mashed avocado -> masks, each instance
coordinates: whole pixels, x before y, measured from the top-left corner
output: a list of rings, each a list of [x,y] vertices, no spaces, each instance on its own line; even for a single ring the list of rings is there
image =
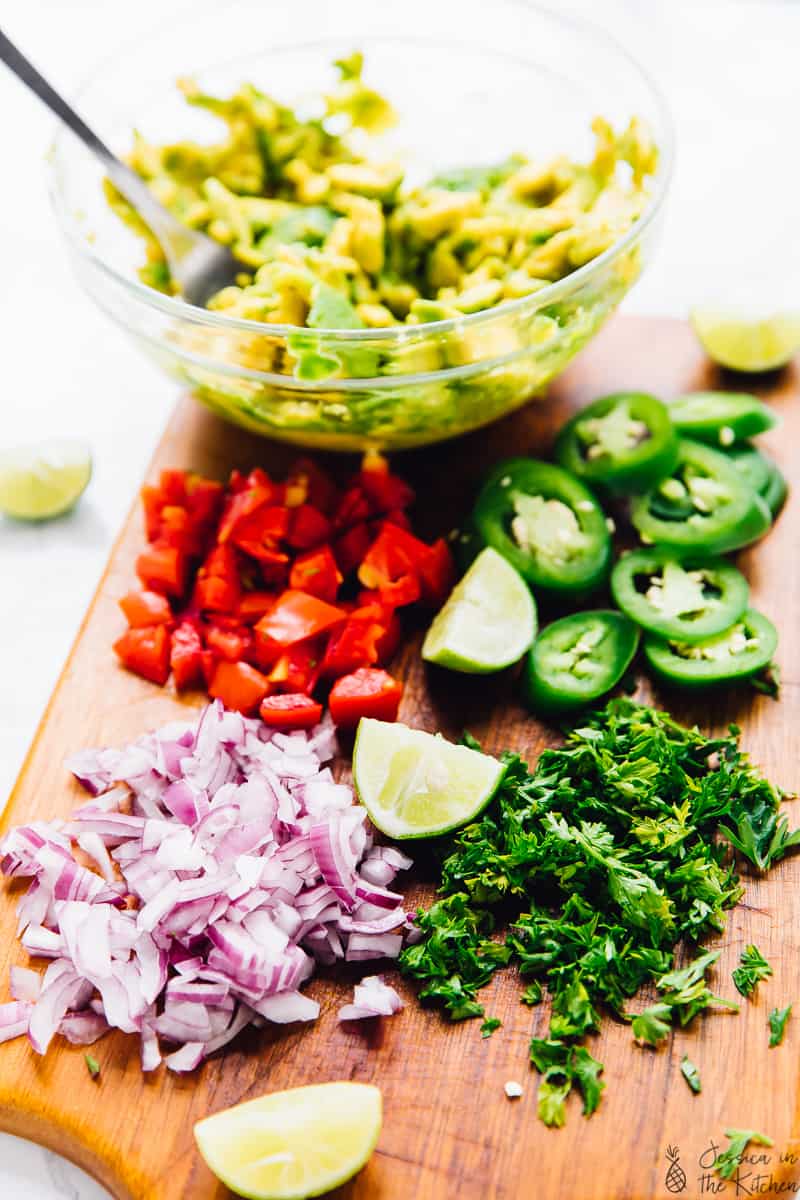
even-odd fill
[[[136,134],[129,160],[156,197],[182,221],[230,247],[243,266],[238,282],[214,295],[208,307],[232,316],[308,328],[363,329],[403,324],[412,326],[489,309],[506,300],[520,298],[566,276],[610,247],[639,217],[647,200],[646,177],[656,169],[657,151],[643,124],[635,118],[621,134],[599,117],[592,123],[597,145],[591,162],[577,163],[564,156],[543,162],[518,154],[499,164],[448,170],[419,187],[405,188],[401,165],[379,157],[373,136],[391,125],[396,117],[388,101],[363,82],[361,54],[337,62],[338,83],[315,105],[319,115],[307,117],[246,83],[228,99],[206,95],[189,79],[178,83],[188,103],[211,112],[227,125],[227,135],[212,146],[191,142],[155,146]],[[106,189],[114,209],[147,239],[147,262],[140,274],[148,285],[171,292],[169,273],[157,241],[109,182]],[[302,365],[306,375],[327,368],[313,361]]]

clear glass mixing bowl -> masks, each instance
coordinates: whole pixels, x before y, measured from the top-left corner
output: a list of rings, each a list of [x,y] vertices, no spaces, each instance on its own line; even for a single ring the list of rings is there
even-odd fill
[[[227,92],[246,80],[291,101],[325,89],[334,59],[356,48],[364,51],[370,81],[391,98],[402,120],[390,137],[415,179],[457,165],[498,161],[515,151],[588,157],[591,152],[590,120],[597,112],[622,125],[635,113],[650,123],[661,152],[647,210],[617,244],[566,278],[524,298],[454,320],[376,330],[326,331],[257,323],[199,309],[145,287],[135,273],[144,256],[142,243],[109,211],[101,189],[102,171],[67,131],[58,132],[51,157],[51,193],[80,281],[98,305],[130,334],[143,351],[220,415],[261,434],[308,446],[351,451],[373,446],[396,449],[431,443],[482,426],[537,396],[597,331],[644,269],[650,256],[670,176],[673,145],[669,115],[659,92],[634,60],[603,32],[564,16],[512,0],[411,0],[392,5],[370,0],[304,0],[290,6],[242,0],[226,4],[194,5],[184,16],[106,61],[75,98],[82,111],[115,151],[126,152],[134,126],[154,140],[211,139],[219,128],[208,114],[189,109],[173,84],[177,76],[191,74],[205,90]],[[331,360],[331,376],[311,383],[293,377],[291,351],[298,338]]]

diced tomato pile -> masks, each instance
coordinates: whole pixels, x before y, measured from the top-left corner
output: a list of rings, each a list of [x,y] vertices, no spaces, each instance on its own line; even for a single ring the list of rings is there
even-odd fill
[[[401,636],[397,609],[416,603],[439,607],[453,584],[453,566],[449,548],[442,539],[430,546],[412,534],[407,512],[414,493],[378,456],[370,456],[343,491],[310,460],[300,460],[281,484],[257,467],[246,476],[234,471],[227,486],[181,470],[163,470],[158,484],[142,488],[147,544],[135,566],[144,590],[131,592],[119,602],[129,626],[113,647],[124,666],[161,686],[172,676],[177,689],[203,687],[226,706],[250,714],[259,711],[266,722],[283,729],[308,728],[320,719],[320,696],[329,690],[333,720],[346,727],[355,725],[361,715],[396,718],[403,686],[380,667],[392,658]]]

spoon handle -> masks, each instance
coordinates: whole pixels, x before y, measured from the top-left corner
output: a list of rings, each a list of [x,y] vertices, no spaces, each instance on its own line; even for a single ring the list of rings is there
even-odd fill
[[[131,203],[162,243],[172,249],[176,239],[182,236],[189,242],[191,236],[156,200],[143,180],[129,167],[114,155],[103,141],[0,29],[0,59],[102,162],[108,175],[122,195]]]

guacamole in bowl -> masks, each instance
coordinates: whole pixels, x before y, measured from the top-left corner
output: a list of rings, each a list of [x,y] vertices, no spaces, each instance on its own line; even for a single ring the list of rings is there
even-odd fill
[[[507,99],[543,93],[539,65],[486,44],[485,21],[474,26],[475,46],[421,39],[376,40],[362,30],[365,55],[350,48],[324,57],[327,45],[280,47],[250,64],[230,62],[223,71],[198,70],[177,85],[186,116],[172,103],[167,138],[137,126],[127,157],[155,194],[180,220],[229,246],[241,264],[240,276],[199,310],[176,296],[158,243],[110,183],[103,186],[118,227],[133,231],[138,265],[122,274],[94,244],[80,245],[81,275],[104,308],[124,324],[143,348],[219,413],[256,431],[303,444],[345,449],[413,446],[451,436],[493,420],[542,390],[599,327],[641,272],[666,179],[658,121],[631,97],[621,115],[599,116],[582,103],[582,118],[559,138],[559,116],[522,121]],[[466,154],[474,117],[476,76],[502,95],[505,117]],[[553,15],[530,11],[530,19],[573,41],[579,33]],[[314,70],[292,71],[293,92],[270,82],[291,62],[311,62]],[[420,115],[420,88],[439,75],[429,112]],[[62,220],[71,180],[56,180],[56,201]],[[422,163],[415,158],[414,134],[427,142]],[[69,163],[57,145],[55,175]],[[481,103],[493,114],[491,89]],[[413,58],[413,78],[401,68]],[[406,132],[407,109],[416,114]]]

